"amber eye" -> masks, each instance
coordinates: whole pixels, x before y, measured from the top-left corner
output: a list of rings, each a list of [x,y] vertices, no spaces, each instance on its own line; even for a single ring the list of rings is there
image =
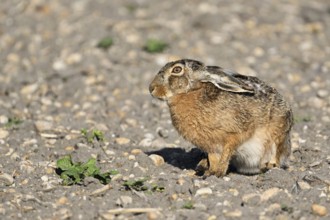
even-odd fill
[[[172,73],[178,74],[179,73],[182,71],[182,67],[178,66],[176,68],[175,66],[172,70]]]

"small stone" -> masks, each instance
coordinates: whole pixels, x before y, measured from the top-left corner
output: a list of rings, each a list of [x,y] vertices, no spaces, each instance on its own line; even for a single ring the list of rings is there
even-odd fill
[[[67,57],[65,61],[66,61],[66,63],[70,65],[72,64],[76,64],[80,62],[81,62],[82,58],[82,55],[78,53],[75,53],[71,54]]]
[[[8,123],[9,119],[9,118],[4,115],[0,115],[0,124],[4,124]]]
[[[160,217],[158,212],[148,212],[147,215],[147,219],[150,220],[156,220],[160,218],[158,217]]]
[[[300,189],[305,190],[309,190],[311,188],[310,184],[306,183],[308,182],[302,181],[298,181],[297,183]]]
[[[223,177],[223,180],[227,182],[231,180],[230,177],[225,177],[227,176]]]
[[[199,196],[208,195],[212,194],[212,189],[208,187],[204,187],[206,188],[201,188],[197,190],[195,196]]]
[[[0,128],[0,139],[6,139],[4,138],[8,137],[9,133],[8,131]]]
[[[226,217],[228,217],[237,218],[242,216],[242,212],[240,210],[228,211],[224,210],[223,212]]]
[[[186,182],[183,178],[180,178],[177,180],[177,184],[182,185]]]
[[[44,131],[51,130],[53,127],[53,123],[48,121],[36,121],[35,124],[35,126],[38,132],[42,132]]]
[[[271,188],[263,192],[261,196],[261,201],[267,201],[271,198],[277,195],[281,190],[279,188],[275,187],[273,188]]]
[[[171,195],[170,198],[170,199],[174,201],[178,199],[178,195],[175,193]]]
[[[6,173],[1,173],[0,171],[0,182],[4,182],[5,185],[8,186],[12,185],[14,182],[14,180],[12,176]]]
[[[142,139],[139,143],[139,146],[144,147],[150,147],[152,143],[152,139],[148,138],[146,138]]]
[[[59,205],[65,205],[69,203],[69,202],[68,198],[63,196],[64,197],[60,197],[57,201],[56,204]]]
[[[321,90],[317,91],[317,96],[321,98],[325,98],[329,96],[329,92],[326,90]]]
[[[155,154],[151,154],[150,156],[149,154],[149,158],[153,161],[156,166],[160,166],[164,164],[165,162],[163,157],[159,155]]]
[[[256,57],[260,57],[264,55],[265,51],[260,47],[256,47],[253,52]]]
[[[312,208],[313,215],[314,214],[319,216],[323,216],[327,215],[327,211],[326,207],[318,204],[313,204],[311,208]]]
[[[117,199],[116,204],[118,206],[124,207],[130,204],[132,204],[133,201],[132,197],[128,196],[119,196],[121,197]]]
[[[52,66],[53,69],[57,71],[59,71],[63,70],[67,68],[66,64],[61,60],[57,60],[59,61],[55,61]]]
[[[22,95],[29,95],[35,92],[35,90],[36,92],[39,86],[36,82],[35,84],[30,84],[23,87],[20,91]]]
[[[268,207],[266,208],[266,212],[270,212],[271,213],[281,210],[281,205],[278,203],[274,203],[272,204]]]
[[[230,190],[229,188],[229,192],[233,194],[231,195],[238,196],[239,193],[237,189],[235,189],[231,188]]]
[[[140,149],[133,149],[131,152],[131,154],[136,155],[142,154],[144,152]]]
[[[245,204],[254,205],[255,205],[259,204],[260,200],[261,199],[259,194],[253,193],[249,193],[251,194],[246,194],[242,196],[242,200]]]
[[[130,139],[122,137],[117,138],[115,139],[115,143],[119,144],[120,145],[124,145],[130,143]]]
[[[130,160],[136,160],[136,159],[135,155],[129,155],[128,158]]]
[[[32,161],[26,160],[25,161],[21,161],[19,164],[20,166],[20,170],[28,174],[32,173],[35,169],[33,164]]]

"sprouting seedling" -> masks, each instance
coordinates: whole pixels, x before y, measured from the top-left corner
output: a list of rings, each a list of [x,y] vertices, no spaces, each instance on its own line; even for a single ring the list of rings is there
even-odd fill
[[[165,50],[168,46],[168,44],[163,41],[155,39],[148,39],[144,47],[143,48],[146,52],[151,53],[159,53]]]
[[[81,184],[84,179],[84,178],[89,176],[93,177],[97,179],[103,184],[108,184],[111,180],[111,176],[119,173],[117,172],[119,171],[113,170],[103,173],[101,173],[100,168],[96,166],[96,159],[94,158],[89,159],[87,162],[83,163],[79,162],[75,163],[72,160],[70,155],[67,155],[57,160],[56,164],[57,166],[56,173],[61,176],[59,177],[63,180],[61,184],[66,185]]]
[[[132,180],[128,180],[123,183],[123,187],[124,186],[126,190],[140,191],[155,192],[162,192],[166,189],[165,188],[164,186],[159,186],[158,184],[154,183],[149,184],[146,182],[150,179],[148,178],[140,178],[142,179]]]
[[[23,121],[20,119],[16,117],[11,117],[13,118],[9,118],[7,123],[5,125],[6,128],[11,128],[16,126],[22,123]]]
[[[185,203],[182,207],[182,208],[187,209],[194,209],[194,203],[191,201],[189,201]]]
[[[83,137],[87,140],[88,143],[93,143],[94,140],[103,142],[105,140],[104,135],[104,133],[102,131],[94,129],[93,130],[89,132],[88,130],[84,128],[85,129],[81,129],[81,133]]]
[[[102,39],[101,39],[97,45],[98,48],[107,49],[112,46],[113,43],[113,39],[110,37],[106,37]]]

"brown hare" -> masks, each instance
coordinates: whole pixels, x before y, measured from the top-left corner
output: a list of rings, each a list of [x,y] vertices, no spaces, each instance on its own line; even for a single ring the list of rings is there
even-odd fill
[[[206,66],[200,61],[185,59],[168,63],[160,70],[150,85],[149,90],[153,97],[166,101],[169,107],[173,125],[182,136],[203,151],[207,153],[208,157],[200,162],[198,166],[199,170],[203,169],[205,176],[214,175],[220,177],[225,175],[230,163],[239,173],[248,174],[256,174],[274,167],[285,167],[291,150],[290,131],[293,124],[293,115],[290,106],[276,90],[256,77],[242,75],[232,71],[216,66]]]

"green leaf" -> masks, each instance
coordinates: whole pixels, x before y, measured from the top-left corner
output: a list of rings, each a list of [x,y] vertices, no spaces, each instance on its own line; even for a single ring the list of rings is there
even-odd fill
[[[144,49],[146,52],[153,53],[158,53],[164,51],[168,46],[168,44],[160,40],[154,39],[149,39],[148,41],[147,39],[146,45],[145,43]]]
[[[192,201],[189,201],[185,203],[182,207],[182,208],[187,209],[194,209],[194,205]]]
[[[137,191],[144,191],[148,190],[148,187],[144,185],[144,184],[147,179],[145,177],[144,179],[136,180],[129,180],[124,182],[123,185],[124,187],[125,185],[126,189],[133,189]]]
[[[100,170],[101,169],[96,166],[96,159],[94,158],[92,158],[87,161],[87,162],[80,166],[85,170],[83,171],[85,176],[93,176],[97,174],[99,174]]]
[[[113,39],[110,37],[106,37],[102,39],[101,39],[97,45],[98,48],[107,49],[113,44]]]
[[[16,126],[22,123],[23,121],[21,119],[14,117],[13,118],[9,118],[7,123],[5,125],[6,128],[11,128]]]
[[[71,169],[73,166],[72,162],[71,157],[70,155],[67,155],[62,158],[56,161],[58,162],[56,163],[58,168],[64,171],[67,170]]]

